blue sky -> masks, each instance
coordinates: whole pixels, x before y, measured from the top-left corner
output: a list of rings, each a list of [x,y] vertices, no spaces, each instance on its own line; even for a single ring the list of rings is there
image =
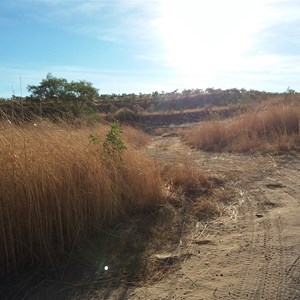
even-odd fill
[[[55,76],[73,80],[88,80],[103,93],[120,93],[164,91],[187,88],[241,88],[283,92],[289,87],[300,92],[300,1],[290,0],[94,0],[2,0],[0,6],[0,97],[8,97],[21,94],[20,83],[21,76],[22,95],[27,95],[27,84],[37,84],[50,72]]]

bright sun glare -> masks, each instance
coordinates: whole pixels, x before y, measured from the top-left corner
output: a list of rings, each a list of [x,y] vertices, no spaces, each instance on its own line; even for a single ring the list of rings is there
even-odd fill
[[[235,70],[241,63],[245,63],[244,56],[247,50],[250,50],[252,41],[252,35],[260,29],[265,11],[262,1],[254,0],[250,1],[230,0],[226,1],[222,0],[161,0],[161,14],[160,18],[156,20],[155,25],[164,45],[166,53],[165,60],[177,71],[184,76],[188,76],[195,79],[205,75],[209,76],[215,73],[230,70]]]

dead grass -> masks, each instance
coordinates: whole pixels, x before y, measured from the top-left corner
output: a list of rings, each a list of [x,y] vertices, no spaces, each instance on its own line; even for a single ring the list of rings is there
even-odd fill
[[[41,126],[28,125],[21,128],[13,125],[6,125],[2,123],[0,127],[0,206],[0,257],[1,275],[17,270],[21,266],[31,265],[42,262],[53,263],[61,255],[75,248],[79,242],[105,226],[114,222],[124,215],[153,208],[162,201],[163,197],[161,191],[162,183],[158,167],[140,151],[136,150],[136,146],[145,143],[144,136],[125,128],[125,138],[127,149],[123,151],[120,158],[107,158],[103,153],[102,144],[90,142],[88,137],[91,133],[99,138],[104,139],[109,127],[101,127],[74,129],[66,125],[57,127],[53,125]],[[128,142],[135,140],[134,136],[138,142],[133,146]],[[127,129],[130,134],[126,137]]]
[[[212,185],[207,175],[203,173],[197,168],[192,167],[191,162],[183,162],[179,163],[165,166],[164,172],[164,176],[174,188],[179,189],[187,196],[193,196],[208,193],[212,187]]]
[[[227,202],[232,195],[231,191],[223,189],[224,184],[223,180],[210,176],[204,172],[203,172],[197,167],[193,166],[191,162],[186,161],[179,163],[170,165],[166,165],[163,171],[163,177],[168,183],[169,196],[167,198],[172,205],[179,207],[184,207],[199,220],[206,220],[220,215],[222,210],[222,203]]]
[[[142,148],[149,144],[151,140],[151,137],[147,134],[142,131],[134,129],[133,127],[126,126],[125,129],[125,135],[124,137],[126,142],[127,142],[137,148]]]
[[[167,130],[164,128],[157,128],[153,130],[153,134],[157,136],[161,136],[166,133]]]
[[[208,151],[224,151],[245,152],[253,151],[266,152],[281,152],[299,150],[299,145],[300,139],[299,135],[300,105],[290,104],[286,105],[281,103],[276,106],[270,106],[271,101],[253,111],[229,120],[207,122],[197,128],[192,128],[184,131],[183,135],[191,146]]]

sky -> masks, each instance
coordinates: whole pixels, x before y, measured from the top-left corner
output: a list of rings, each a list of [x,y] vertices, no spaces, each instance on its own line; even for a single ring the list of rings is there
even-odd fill
[[[27,86],[37,84],[49,74],[72,81],[85,80],[92,83],[102,93],[147,93],[157,91],[169,91],[196,88],[242,88],[278,92],[284,92],[289,87],[300,92],[300,0],[294,0],[0,0],[0,97],[28,95]]]

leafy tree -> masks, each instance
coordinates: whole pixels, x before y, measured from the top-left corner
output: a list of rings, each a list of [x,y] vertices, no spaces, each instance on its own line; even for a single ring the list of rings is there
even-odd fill
[[[183,97],[184,96],[188,96],[193,94],[193,91],[190,89],[183,89],[182,92]]]
[[[33,98],[37,98],[41,100],[63,100],[65,96],[66,90],[68,83],[66,79],[54,77],[51,73],[48,73],[46,78],[41,81],[39,85],[35,86],[36,85],[30,85],[28,86],[28,90]]]
[[[291,87],[288,87],[285,93],[288,94],[296,94],[296,91],[295,90],[290,88]]]
[[[69,83],[67,83],[66,88],[65,100],[67,100],[72,111],[74,115],[78,115],[81,112],[84,105],[86,102],[91,101],[99,96],[98,91],[98,90],[94,88],[90,82],[82,81],[77,82],[73,81]]]
[[[76,116],[82,111],[83,106],[86,102],[90,101],[99,96],[97,89],[92,86],[92,83],[84,81],[75,82],[75,81],[68,82],[66,79],[54,77],[51,73],[48,73],[46,78],[41,81],[39,85],[29,85],[28,88],[29,92],[31,92],[31,97],[35,99],[39,99],[41,101],[53,101],[58,102],[62,104],[67,108]]]
[[[155,100],[159,100],[160,96],[158,92],[159,91],[156,91],[152,93],[152,98]]]

